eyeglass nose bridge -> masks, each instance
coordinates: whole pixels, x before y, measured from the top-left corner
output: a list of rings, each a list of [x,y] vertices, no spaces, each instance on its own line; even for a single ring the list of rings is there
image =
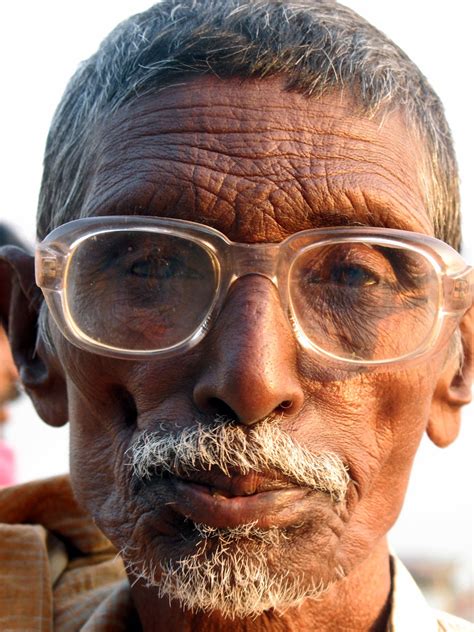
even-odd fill
[[[233,273],[232,278],[235,280],[246,275],[257,274],[267,278],[276,286],[278,262],[278,258],[280,246],[279,244],[239,244],[233,243],[230,254],[230,263]]]

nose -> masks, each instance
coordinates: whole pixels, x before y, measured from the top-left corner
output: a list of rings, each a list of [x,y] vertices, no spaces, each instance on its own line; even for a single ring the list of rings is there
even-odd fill
[[[277,290],[269,279],[256,275],[239,278],[231,288],[225,304],[213,328],[203,342],[203,367],[194,388],[194,401],[201,410],[213,414],[224,414],[246,425],[252,425],[275,412],[286,416],[296,414],[303,406],[304,394],[297,374],[296,351],[296,342],[291,328],[283,312]]]

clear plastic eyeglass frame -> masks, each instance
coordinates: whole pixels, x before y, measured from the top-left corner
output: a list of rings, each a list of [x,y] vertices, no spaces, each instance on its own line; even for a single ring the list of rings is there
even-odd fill
[[[301,346],[308,352],[321,357],[326,362],[349,370],[358,368],[414,361],[448,340],[462,316],[474,303],[474,271],[454,249],[438,239],[409,231],[372,227],[342,227],[305,230],[294,234],[279,243],[265,243],[249,244],[232,242],[224,235],[213,228],[192,222],[174,219],[136,216],[106,216],[81,219],[67,223],[54,230],[36,247],[36,284],[41,288],[50,311],[60,331],[75,346],[95,354],[124,359],[146,359],[168,357],[190,349],[204,337],[221,310],[230,287],[240,277],[255,274],[268,278],[278,289],[282,307]],[[112,232],[125,232],[144,231],[186,238],[206,251],[213,263],[216,281],[215,294],[200,324],[182,340],[168,347],[156,349],[130,349],[103,343],[87,335],[75,322],[68,305],[68,281],[70,268],[77,250],[85,241]],[[293,263],[305,250],[317,244],[321,245],[346,242],[400,248],[421,255],[432,267],[436,281],[437,313],[429,333],[422,345],[401,356],[373,360],[340,356],[321,347],[309,338],[295,311],[289,280]]]

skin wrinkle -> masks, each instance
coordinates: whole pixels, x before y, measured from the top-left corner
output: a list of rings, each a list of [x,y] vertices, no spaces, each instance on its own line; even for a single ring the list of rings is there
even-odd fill
[[[195,149],[220,154],[225,152],[231,138],[233,154],[243,159],[248,155],[251,159],[272,158],[271,150],[272,146],[288,143],[291,147],[291,139],[284,135],[280,139],[275,133],[279,131],[283,132],[288,131],[272,125],[272,128],[258,129],[245,133],[239,130],[214,130],[205,143],[201,138],[199,143],[195,139],[195,134],[200,134],[204,131],[198,126],[194,129],[184,131],[180,130],[162,130],[158,133],[147,129],[147,133],[137,134],[135,129],[135,139],[140,138],[159,138],[162,143],[172,140],[174,145],[188,149]],[[300,136],[299,143],[301,147],[311,148],[314,143],[304,140],[303,133],[310,137],[316,130],[320,141],[327,141],[321,144],[332,146],[342,139],[352,141],[356,141],[362,146],[374,149],[375,139],[355,138],[351,133],[333,132],[322,128],[318,129],[314,127],[306,127],[299,129],[291,129],[292,133]],[[270,146],[260,151],[256,149],[251,155],[249,151],[248,142],[238,142],[244,139],[255,139],[255,134],[258,134],[259,147],[263,146],[267,139]],[[116,150],[129,146],[129,139],[125,142],[118,138]],[[111,144],[107,148],[111,153],[114,148]],[[223,137],[226,142],[221,141]],[[279,155],[276,151],[274,155]]]
[[[392,207],[392,210],[391,216],[386,220],[377,216],[374,208],[374,213],[371,214],[373,219],[366,218],[366,224],[371,225],[384,226],[391,227],[395,226],[400,227],[401,222],[397,221],[398,216]],[[378,194],[381,200],[378,200],[376,205],[377,209],[382,208],[386,210],[387,208],[386,204],[384,204],[384,195],[388,194],[388,198],[390,196],[391,201],[393,204],[394,198],[391,189],[385,190],[379,189]],[[111,206],[111,211],[106,213],[102,210],[100,211],[104,214],[113,214],[116,210],[117,207],[113,201],[108,201],[106,195],[104,200],[99,200],[97,206],[103,210],[107,204]],[[305,181],[312,183],[316,182],[314,176],[306,176],[308,177],[299,178],[301,188],[304,188]],[[367,197],[364,193],[363,197],[365,206],[369,209],[374,206],[374,200],[367,201]],[[113,192],[115,197],[117,193],[116,189],[114,190],[115,183],[111,182],[109,186],[104,189],[103,193],[107,193],[107,189]],[[220,200],[221,198],[219,190],[215,195],[211,196],[216,200]],[[149,195],[153,201],[157,196],[159,199],[159,191],[154,195]],[[353,193],[345,191],[345,196],[350,198]],[[144,208],[145,214],[150,214],[151,212]],[[400,198],[395,200],[400,203],[404,200]],[[335,218],[334,225],[338,225],[337,217]],[[308,208],[311,208],[309,201],[306,204]],[[121,183],[122,188],[126,187],[125,183]],[[225,215],[226,211],[224,208],[221,213]],[[354,170],[345,172],[354,174]],[[168,174],[172,175],[172,170],[170,170]],[[344,172],[343,172],[337,175],[343,176]],[[366,171],[360,173],[366,175]],[[341,205],[347,208],[347,204]],[[206,192],[213,194],[210,190]],[[87,212],[87,216],[92,213]],[[422,230],[421,226],[417,230]],[[333,174],[331,174],[331,178],[333,178]],[[327,176],[325,180],[329,180]],[[201,185],[198,189],[202,189]],[[233,175],[231,179],[235,178]],[[150,183],[152,178],[150,177]],[[306,197],[309,200],[309,196]],[[309,229],[310,225],[307,226]]]
[[[375,465],[379,470],[381,466],[379,453],[383,453],[387,450],[380,450],[379,444],[380,438],[379,433],[384,429],[388,434],[391,443],[393,430],[392,423],[387,423],[387,417],[378,409],[374,415],[372,426],[373,434],[363,431],[367,426],[366,412],[362,403],[366,401],[375,401],[386,402],[387,398],[382,395],[386,389],[385,380],[390,375],[385,375],[378,378],[379,385],[377,388],[377,377],[361,377],[353,381],[351,389],[344,391],[340,384],[335,384],[332,390],[331,407],[321,415],[325,420],[334,415],[337,409],[337,402],[342,411],[346,411],[346,431],[354,431],[355,427],[360,427],[359,440],[363,449],[364,458],[360,461],[352,459],[352,467],[350,471],[351,478],[357,481],[366,480],[373,480],[375,473],[374,467],[370,465],[370,460],[367,456],[373,458]],[[339,431],[343,437],[347,435],[344,430],[344,413],[338,415],[337,426],[327,429],[328,434]],[[328,388],[326,384],[321,393],[321,398],[328,400]],[[366,494],[368,490],[363,486],[357,486],[357,493]],[[416,393],[416,385],[410,390]],[[317,427],[317,432],[321,433],[322,429]],[[369,442],[375,438],[375,445]],[[344,450],[340,453],[345,456],[346,452]],[[396,420],[395,414],[391,419]],[[392,403],[398,400],[393,398]],[[406,381],[410,379],[409,374]]]
[[[212,143],[219,143],[219,137],[217,133],[204,145],[192,142],[194,134],[199,133],[197,128],[194,132],[189,132],[189,136],[180,132],[180,136],[166,132],[153,133],[149,131],[147,135],[158,142],[158,146],[164,142],[169,142],[168,137],[172,136],[172,143],[169,150],[171,154],[173,146],[185,148],[187,157],[191,164],[197,164],[193,155],[193,150],[204,151],[211,156],[216,155],[220,160],[223,156],[232,160],[236,167],[241,167],[246,159],[245,153],[240,153],[244,149],[248,151],[248,144],[240,145],[234,142],[232,144],[232,153],[226,153],[220,143],[216,148],[212,148]],[[250,156],[249,166],[254,167],[262,160],[273,165],[273,158],[277,157],[280,160],[293,157],[297,158],[304,157],[297,153],[292,153],[290,149],[293,144],[291,138],[279,139],[274,137],[274,129],[271,130],[272,140],[259,151],[253,151]],[[329,161],[334,160],[336,164],[342,159],[350,161],[359,161],[363,160],[364,164],[370,164],[377,168],[381,167],[379,157],[385,156],[385,148],[380,145],[380,153],[374,152],[374,140],[360,139],[359,144],[370,144],[373,156],[371,160],[367,158],[366,151],[362,147],[359,154],[352,145],[347,153],[332,154],[325,154],[325,160]],[[332,148],[333,143],[326,143],[330,136],[334,141],[339,144],[341,138],[346,138],[353,143],[354,139],[349,134],[345,136],[338,134],[323,134],[320,130],[316,130],[321,141],[325,141],[326,151]],[[406,173],[400,171],[400,156],[395,152],[394,157],[398,163],[392,170],[385,164],[384,171],[403,184]],[[314,145],[300,137],[297,143],[303,148],[311,149]],[[227,150],[229,144],[228,133],[224,134],[224,145]],[[251,135],[259,134],[259,143],[262,147],[261,131],[257,129]],[[198,166],[211,168],[212,159]],[[170,161],[182,162],[182,156],[175,159],[170,156],[166,157]],[[245,172],[234,172],[238,177],[245,176]],[[104,148],[113,155],[113,146]],[[117,166],[112,162],[109,166],[112,172]],[[261,174],[267,174],[269,169],[261,169]],[[242,136],[241,132],[235,132],[239,140]],[[288,149],[281,151],[282,147],[288,143]],[[299,133],[296,129],[291,133]],[[344,146],[336,148],[340,151]],[[120,144],[115,150],[121,149]],[[157,152],[157,157],[161,154]]]
[[[239,100],[239,107],[222,102],[235,100],[235,94],[218,94],[214,103],[203,100],[206,94],[200,87],[205,79],[189,79],[185,86],[187,102],[175,103],[170,109],[160,98],[160,134],[173,135],[175,131],[210,134],[212,142],[218,142],[224,132],[234,132],[241,135],[256,133],[294,130],[300,138],[303,131],[310,136],[316,131],[319,137],[329,134],[365,143],[373,141],[377,142],[376,133],[384,126],[381,122],[400,115],[392,113],[379,121],[381,127],[374,129],[374,121],[361,116],[357,118],[357,126],[354,130],[354,121],[347,114],[349,110],[352,114],[357,104],[350,96],[336,105],[334,97],[338,94],[326,95],[333,103],[332,112],[326,111],[322,119],[314,115],[313,107],[316,102],[293,93],[285,93],[286,107],[273,103],[263,105],[260,101],[256,108],[249,112],[248,105]],[[142,114],[140,119],[131,130],[128,124],[128,114],[134,106],[134,100],[114,114],[116,124],[125,126],[127,134],[126,140],[119,140],[128,144],[136,137],[145,138],[151,133],[148,118],[154,116],[156,104],[153,95],[140,98]],[[248,96],[253,93],[258,100],[259,82],[246,82],[238,88]],[[388,130],[387,138],[390,142],[401,136],[398,131]],[[283,111],[290,127],[282,127],[279,120]],[[104,129],[99,128],[98,133],[103,134],[106,129],[107,122]],[[218,125],[221,119],[224,124],[221,130]],[[249,120],[252,126],[251,130],[247,129]],[[403,116],[400,121],[406,129]],[[180,121],[176,115],[183,113]],[[193,114],[186,119],[188,112]],[[233,83],[227,83],[232,89]],[[213,84],[210,78],[207,83]],[[277,116],[271,116],[275,111]],[[169,117],[164,116],[168,111]],[[367,140],[367,133],[371,138]],[[304,121],[302,122],[302,109]],[[173,94],[169,95],[173,99]]]
[[[367,140],[361,130],[373,132],[375,123],[379,123],[379,129],[387,118],[369,119],[363,116],[357,117],[360,123],[354,131],[351,119],[346,118],[349,103],[353,113],[357,108],[357,102],[348,94],[338,102],[338,92],[333,90],[326,95],[332,102],[332,111],[326,113],[322,122],[314,116],[312,106],[316,102],[291,92],[285,92],[285,104],[262,102],[260,91],[266,99],[266,88],[260,89],[263,84],[259,81],[245,81],[236,89],[245,93],[247,98],[257,101],[255,107],[251,107],[240,99],[238,106],[231,104],[227,94],[222,93],[215,95],[215,100],[211,103],[205,99],[205,92],[200,89],[204,82],[212,84],[213,80],[208,81],[204,78],[191,78],[180,87],[188,89],[186,91],[192,102],[174,103],[170,108],[160,98],[160,122],[164,123],[165,133],[184,130],[218,134],[229,129],[229,125],[238,126],[237,131],[243,135],[256,131],[261,132],[257,125],[263,125],[263,130],[268,129],[269,113],[277,112],[276,126],[272,125],[271,130],[286,131],[289,127],[279,126],[278,121],[282,114],[296,133],[316,131],[323,136],[327,131],[325,125],[338,127],[337,135],[364,141]],[[140,97],[142,114],[142,118],[133,126],[135,130],[143,131],[145,136],[150,132],[145,122],[147,115],[154,115],[156,105],[153,101],[155,93]],[[132,100],[115,114],[118,123],[127,125],[128,112],[135,106]],[[183,113],[186,118],[188,111],[192,111],[192,117],[179,120],[179,127],[172,127],[177,124],[176,113]],[[246,130],[248,120],[252,122],[253,130]],[[221,119],[225,124],[222,130],[217,126]],[[306,118],[312,118],[312,126],[306,123]],[[230,80],[227,85],[235,87],[234,82]],[[273,84],[281,87],[278,81],[272,80]],[[169,96],[173,99],[172,90]]]
[[[133,173],[136,171],[132,168],[129,170]],[[215,209],[215,205],[218,203],[216,201],[213,204]],[[111,167],[115,168],[115,166],[113,163]],[[206,168],[211,169],[213,169],[209,166]],[[193,168],[195,168],[195,165],[193,165]],[[133,165],[132,166],[133,168]],[[151,180],[151,177],[150,178]]]
[[[164,123],[164,134],[180,131],[201,132],[221,135],[225,132],[233,131],[230,126],[237,126],[237,132],[243,136],[257,132],[261,133],[269,130],[276,131],[287,131],[288,127],[278,125],[278,120],[282,113],[294,131],[299,135],[303,132],[311,135],[315,130],[322,139],[326,134],[367,142],[366,133],[371,134],[372,140],[376,140],[376,132],[383,128],[386,121],[393,116],[400,116],[394,111],[374,119],[368,119],[363,115],[358,118],[356,129],[352,120],[346,117],[349,103],[353,114],[357,108],[357,103],[349,94],[336,105],[337,92],[328,93],[326,97],[331,99],[333,106],[331,112],[326,112],[323,120],[315,117],[312,108],[315,101],[308,99],[301,100],[300,95],[288,92],[285,106],[260,102],[255,108],[250,108],[246,103],[240,102],[238,107],[220,101],[228,96],[220,93],[212,104],[200,99],[205,93],[199,89],[195,90],[196,86],[202,85],[204,78],[190,79],[187,84],[187,94],[193,102],[176,104],[176,107],[168,108],[163,104],[160,108],[160,122]],[[145,122],[147,115],[153,115],[155,106],[153,98],[141,97],[143,115],[141,121],[134,126],[135,130],[143,131],[145,137],[150,132]],[[251,92],[258,95],[258,87],[262,82],[244,82],[241,88],[248,96]],[[132,101],[129,105],[121,108],[116,114],[119,124],[127,124],[127,118]],[[187,115],[187,110],[192,111],[192,116],[175,128],[177,112]],[[270,129],[268,122],[273,112],[277,112],[277,119],[273,121]],[[246,130],[248,120],[252,121],[253,130]],[[399,136],[396,131],[390,130],[388,136]],[[402,125],[407,126],[404,114],[400,119]],[[311,119],[310,126],[301,116],[303,110],[305,119]],[[212,121],[210,125],[207,117],[211,111]],[[218,127],[219,120],[223,122],[223,128]],[[373,127],[378,121],[378,128]]]

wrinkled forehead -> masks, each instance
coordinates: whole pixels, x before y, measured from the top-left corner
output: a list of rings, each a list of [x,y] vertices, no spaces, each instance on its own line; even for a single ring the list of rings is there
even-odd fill
[[[284,90],[279,80],[244,80],[203,77],[172,86],[154,94],[142,95],[116,112],[96,131],[94,168],[83,211],[83,215],[140,214],[182,218],[214,226],[236,241],[277,241],[296,231],[318,226],[355,224],[385,226],[432,233],[421,182],[421,149],[399,113],[371,119],[361,113],[353,98],[339,91],[316,99]]]

